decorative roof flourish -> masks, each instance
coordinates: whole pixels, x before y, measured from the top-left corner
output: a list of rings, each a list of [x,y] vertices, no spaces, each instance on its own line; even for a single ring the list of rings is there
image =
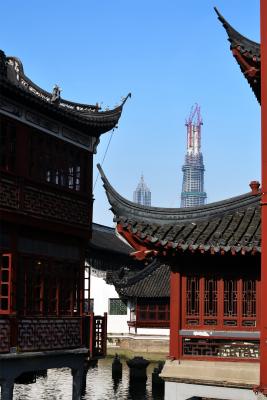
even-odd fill
[[[217,14],[219,19],[226,31],[228,35],[228,39],[230,43],[230,48],[236,60],[239,65],[242,72],[252,89],[259,103],[261,103],[261,78],[260,74],[261,66],[261,57],[260,44],[249,39],[243,36],[231,26],[215,7],[215,11]]]
[[[136,204],[124,198],[115,191],[108,181],[101,167],[98,165],[106,193],[117,223],[117,229],[120,234],[125,237],[136,250],[134,254],[138,259],[159,255],[173,255],[177,252],[193,252],[197,251],[201,253],[237,253],[244,254],[249,253],[253,254],[261,251],[260,193],[254,194],[250,192],[246,194],[221,201],[201,206],[188,208],[169,208],[147,207]]]
[[[92,105],[72,102],[62,99],[60,95],[60,89],[56,84],[51,94],[44,90],[30,80],[24,73],[22,62],[17,57],[7,57],[3,51],[0,51],[0,83],[1,91],[11,93],[16,97],[21,97],[30,101],[41,108],[61,116],[86,127],[93,127],[98,134],[104,133],[110,130],[116,126],[120,117],[124,105],[126,101],[131,95],[130,93],[125,97],[120,105],[111,110],[102,111],[98,104]]]
[[[114,284],[116,290],[121,296],[131,298],[139,297],[140,298],[145,298],[150,297],[157,298],[170,297],[170,267],[165,265],[161,263],[157,260],[153,260],[151,263],[142,270],[138,272],[134,275],[126,276],[121,279],[114,274],[112,283]]]

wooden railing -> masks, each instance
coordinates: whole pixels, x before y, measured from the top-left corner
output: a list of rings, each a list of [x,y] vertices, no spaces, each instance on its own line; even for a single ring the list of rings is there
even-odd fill
[[[0,353],[7,353],[11,351],[16,352],[29,352],[49,350],[71,349],[81,347],[87,347],[90,358],[98,358],[105,357],[106,353],[107,329],[107,315],[105,312],[104,316],[96,316],[92,313],[87,316],[81,317],[57,318],[42,317],[42,318],[25,318],[6,317],[0,318]]]
[[[186,359],[186,358],[203,360],[216,359],[223,360],[254,361],[259,361],[259,340],[228,338],[218,338],[183,337],[182,340],[182,358]]]
[[[104,316],[94,315],[94,313],[90,313],[85,319],[83,323],[84,325],[84,338],[86,347],[89,347],[90,353],[90,358],[101,358],[106,356],[107,340],[107,313],[104,313]]]

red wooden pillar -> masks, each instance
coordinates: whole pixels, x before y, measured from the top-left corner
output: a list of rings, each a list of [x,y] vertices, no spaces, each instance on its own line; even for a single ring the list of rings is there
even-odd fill
[[[261,391],[265,394],[267,394],[267,304],[266,300],[267,286],[267,0],[261,0],[260,15],[261,13],[261,121],[262,143],[261,155],[262,157],[261,164],[262,162],[262,195],[261,222],[262,242],[261,265],[261,328],[260,349],[261,353],[260,360],[260,383]]]
[[[171,358],[178,359],[180,358],[180,348],[179,344],[180,344],[179,338],[180,322],[180,315],[181,311],[180,302],[180,272],[172,268],[170,279],[170,353],[169,355]]]

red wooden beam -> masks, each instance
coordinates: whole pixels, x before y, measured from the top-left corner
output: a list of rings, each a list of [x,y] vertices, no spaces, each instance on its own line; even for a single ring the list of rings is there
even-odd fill
[[[267,286],[267,79],[266,81],[267,75],[267,0],[261,0],[260,10],[261,32],[261,136],[262,140],[261,145],[262,146],[261,150],[262,182],[262,196],[261,221],[262,243],[261,268],[261,328],[260,349],[261,353],[260,360],[260,391],[267,395],[267,304],[266,300]]]

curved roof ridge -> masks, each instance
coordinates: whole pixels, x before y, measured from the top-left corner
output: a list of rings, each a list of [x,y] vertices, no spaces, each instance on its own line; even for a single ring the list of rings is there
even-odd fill
[[[140,271],[133,275],[126,278],[127,279],[123,278],[120,283],[118,280],[115,284],[116,287],[121,288],[131,286],[149,276],[161,266],[162,264],[159,260],[155,258],[153,261]]]
[[[251,192],[227,199],[211,203],[196,207],[182,208],[164,208],[140,205],[124,198],[112,187],[99,164],[97,166],[99,170],[107,196],[113,212],[117,217],[125,217],[129,219],[133,218],[137,221],[146,221],[150,224],[154,222],[165,224],[181,222],[181,223],[194,221],[215,215],[217,216],[229,212],[239,210],[258,203],[261,195],[252,195]]]
[[[6,56],[6,61],[7,65],[12,72],[9,75],[9,80],[12,80],[14,84],[23,87],[24,90],[29,90],[32,94],[36,95],[49,103],[53,103],[52,98],[53,94],[49,92],[42,88],[25,75],[23,65],[20,59],[16,57],[12,56]],[[98,106],[98,104],[92,105],[81,103],[71,101],[64,99],[60,96],[58,106],[64,108],[71,111],[75,111],[85,115],[88,113],[100,113],[100,115],[112,113],[112,111],[122,108],[128,98],[132,96],[130,92],[122,101],[122,105],[118,106],[111,110],[101,111],[101,107]]]

